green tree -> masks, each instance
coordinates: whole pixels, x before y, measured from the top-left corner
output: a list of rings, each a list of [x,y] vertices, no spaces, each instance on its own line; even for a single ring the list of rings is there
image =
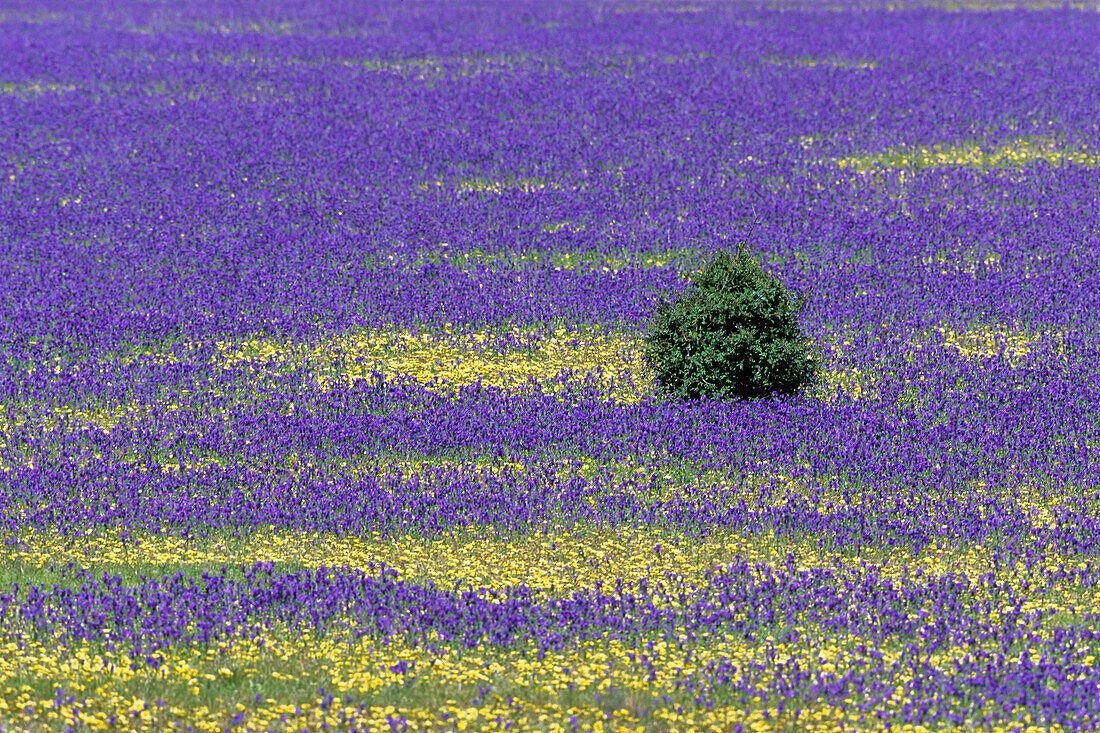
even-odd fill
[[[663,298],[658,305],[652,328],[645,338],[644,359],[655,375],[658,391],[673,398],[695,399],[703,395],[720,399],[766,397],[773,393],[790,394],[817,381],[820,356],[800,334],[797,314],[806,306],[805,296],[789,291],[777,277],[766,272],[754,258],[739,247],[735,256],[723,250],[692,278],[690,289],[673,303]]]

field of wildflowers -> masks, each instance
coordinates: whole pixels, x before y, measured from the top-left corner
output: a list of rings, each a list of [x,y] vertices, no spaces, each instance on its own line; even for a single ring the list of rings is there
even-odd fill
[[[0,5],[0,723],[2,731],[122,730],[599,731],[1093,730],[1100,726],[1100,130],[1100,4],[1088,2],[833,0],[409,3],[294,0],[173,3],[10,0]],[[744,239],[771,272],[810,296],[802,327],[827,356],[821,383],[794,396],[754,402],[669,403],[656,397],[639,348],[658,297],[676,297],[707,253]]]

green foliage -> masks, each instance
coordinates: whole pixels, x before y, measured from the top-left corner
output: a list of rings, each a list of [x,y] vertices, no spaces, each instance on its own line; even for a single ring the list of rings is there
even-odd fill
[[[800,335],[797,315],[805,306],[804,296],[788,291],[776,277],[766,272],[756,260],[739,248],[735,256],[723,251],[693,277],[690,290],[674,302],[661,299],[651,331],[645,336],[644,359],[655,374],[658,390],[668,396],[692,400],[703,395],[722,399],[767,397],[774,392],[790,394],[817,381],[820,356]]]

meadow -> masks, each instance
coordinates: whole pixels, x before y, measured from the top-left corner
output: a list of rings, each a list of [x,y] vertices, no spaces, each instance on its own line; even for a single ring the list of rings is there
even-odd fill
[[[1100,728],[1100,291],[1100,4],[1087,2],[845,0],[501,2],[94,2],[11,0],[0,8],[0,730],[285,731],[1079,731]],[[801,327],[825,357],[820,382],[793,395],[753,401],[663,399],[639,350],[659,297],[676,298],[713,251],[741,244],[808,302]]]

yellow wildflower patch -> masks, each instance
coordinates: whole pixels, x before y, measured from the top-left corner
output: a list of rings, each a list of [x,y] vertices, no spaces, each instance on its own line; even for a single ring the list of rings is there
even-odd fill
[[[938,329],[944,336],[944,345],[956,349],[962,354],[970,358],[978,358],[994,356],[1002,352],[1007,359],[1018,358],[1028,353],[1031,346],[1046,336],[1052,336],[1064,344],[1066,333],[1058,331],[1046,331],[1037,333],[1022,329],[1014,329],[992,326],[980,326],[958,332],[953,329]],[[1060,353],[1065,348],[1061,346]]]
[[[600,586],[609,591],[620,581],[628,585],[644,579],[653,590],[671,592],[676,582],[699,585],[712,573],[736,561],[776,567],[791,559],[797,569],[848,567],[856,569],[865,561],[883,565],[881,576],[902,584],[903,575],[919,571],[932,576],[957,572],[976,578],[992,570],[996,544],[939,542],[920,550],[908,547],[866,548],[855,556],[839,556],[835,549],[822,545],[818,537],[717,527],[703,537],[682,537],[656,526],[578,527],[557,526],[545,532],[516,534],[485,527],[455,529],[441,537],[373,532],[357,535],[324,534],[269,528],[257,530],[242,538],[184,539],[163,530],[128,534],[125,540],[113,529],[76,537],[40,532],[23,533],[8,560],[32,568],[60,567],[72,561],[77,567],[202,568],[269,562],[309,568],[354,568],[370,573],[382,563],[394,569],[400,579],[416,583],[430,582],[443,589],[472,588],[484,593],[504,594],[522,584],[540,599],[567,596],[577,590]],[[1061,606],[1054,595],[1034,594],[1027,602],[1028,608],[1100,607],[1100,589],[1078,589]],[[1024,506],[1033,521],[1043,521],[1058,505],[1031,488]],[[999,581],[1016,585],[1031,572],[1022,560],[1014,565],[1001,565],[996,572]],[[1084,567],[1080,559],[1072,554],[1050,554],[1044,567]],[[839,501],[833,506],[840,511],[848,504]]]
[[[366,730],[388,730],[392,721],[406,720],[412,730],[500,731],[501,720],[517,731],[571,730],[570,719],[582,730],[595,731],[697,730],[729,729],[738,722],[748,730],[787,730],[791,717],[756,701],[719,705],[707,711],[688,704],[688,694],[674,691],[676,680],[699,674],[716,661],[743,668],[761,660],[758,646],[732,636],[689,647],[661,638],[641,649],[610,638],[581,642],[574,648],[542,654],[483,646],[467,649],[428,647],[396,636],[383,643],[311,637],[273,630],[267,636],[218,645],[215,657],[185,646],[157,653],[159,664],[131,670],[131,657],[89,644],[58,646],[21,640],[22,650],[0,661],[0,719],[16,725],[77,723],[94,730],[109,728],[113,717],[126,730],[150,731],[184,725],[199,730],[221,730],[235,711],[240,724],[254,730],[339,728],[344,720],[357,720]],[[832,732],[842,720],[859,729],[855,715],[820,702],[801,709],[799,730]],[[823,641],[813,649],[823,669],[843,670],[858,662],[853,648],[866,640]],[[29,684],[12,689],[14,680],[43,680],[81,694],[80,705],[37,692]],[[805,649],[771,640],[775,663],[804,659]],[[241,679],[235,688],[219,684],[226,672]],[[899,653],[887,649],[882,656],[887,665],[900,660]],[[949,654],[937,653],[934,662],[949,663]],[[770,673],[760,677],[760,688],[767,689]],[[147,697],[151,686],[158,690],[158,699]]]
[[[894,148],[877,153],[834,159],[841,168],[858,173],[864,173],[884,169],[917,169],[951,166],[1017,168],[1036,161],[1045,161],[1052,164],[1073,164],[1091,168],[1100,167],[1100,154],[1081,147],[1068,148],[1052,137],[1021,137],[998,144],[983,144],[975,142]]]
[[[561,190],[563,187],[561,183],[534,176],[510,176],[495,178],[483,176],[476,176],[468,178],[459,178],[452,181],[447,181],[440,177],[434,178],[417,184],[417,189],[424,191],[445,187],[452,189],[459,193],[478,192],[487,192],[500,194],[505,190],[516,190],[529,193],[537,191],[550,190]]]
[[[177,723],[211,731],[236,714],[240,724],[263,730],[338,726],[342,718],[355,716],[375,730],[403,717],[416,729],[496,730],[500,718],[517,730],[541,730],[574,717],[582,730],[709,729],[741,723],[747,730],[788,730],[793,721],[777,708],[755,700],[726,699],[705,710],[690,703],[692,694],[677,688],[677,681],[705,677],[710,663],[721,662],[736,670],[763,664],[756,686],[767,691],[781,667],[793,661],[826,674],[840,674],[865,662],[867,646],[876,649],[886,669],[902,663],[901,646],[851,634],[833,634],[793,617],[801,638],[790,642],[761,629],[758,639],[727,633],[696,642],[660,636],[625,642],[608,636],[579,641],[572,647],[535,654],[531,649],[487,644],[462,648],[431,634],[424,642],[402,637],[349,639],[339,632],[322,637],[276,625],[206,646],[179,644],[153,652],[154,664],[100,643],[31,638],[9,629],[0,632],[0,721],[11,728],[79,722],[92,729],[107,728],[113,716],[127,730],[160,730]],[[339,566],[358,556],[398,568],[402,579],[503,590],[506,583],[528,582],[537,589],[553,574],[555,562],[565,556],[575,575],[559,579],[570,591],[610,582],[600,563],[671,590],[669,578],[685,579],[689,588],[704,583],[710,560],[736,556],[774,569],[792,558],[796,569],[838,566],[835,553],[809,547],[800,537],[786,541],[727,533],[703,540],[696,549],[683,538],[677,543],[650,530],[635,534],[571,535],[510,539],[485,531],[462,534],[449,545],[410,537],[368,540],[353,548],[346,538],[286,534],[275,545],[317,553],[308,564]],[[866,561],[887,563],[879,578],[901,584],[906,572],[955,573],[975,578],[989,573],[993,548],[974,545],[951,552],[938,547],[921,553],[894,552],[879,558],[866,555],[840,563],[856,574]],[[994,574],[1026,597],[1022,611],[1100,608],[1096,588],[1081,592],[1033,586],[1022,564]],[[842,722],[854,729],[865,728],[850,708],[808,700],[799,707],[798,730],[833,730]],[[929,652],[926,664],[945,671],[975,649],[962,644]],[[235,561],[283,560],[264,553],[261,541],[232,551]],[[881,702],[886,714],[896,714],[909,701],[899,692]],[[1080,566],[1067,558],[1051,557],[1046,567]],[[972,590],[982,600],[989,585]],[[131,555],[129,563],[140,569],[141,558]],[[143,537],[139,549],[158,540]],[[64,691],[60,703],[53,689]]]
[[[236,343],[219,342],[217,362],[227,367],[250,361],[263,362],[277,371],[281,365],[313,364],[316,368],[318,388],[327,390],[337,381],[354,381],[368,377],[374,369],[388,376],[406,375],[426,383],[436,383],[440,389],[449,390],[478,381],[487,386],[520,387],[532,380],[545,383],[567,370],[578,376],[598,372],[608,379],[621,379],[628,374],[644,379],[647,371],[633,339],[597,331],[577,332],[560,329],[546,336],[515,328],[509,335],[514,343],[530,343],[531,347],[511,346],[502,350],[496,346],[502,336],[488,333],[447,333],[439,335],[409,333],[345,332],[313,344],[283,342],[261,339]]]
[[[667,5],[663,3],[635,3],[631,4],[616,6],[614,10],[615,14],[646,13],[667,13],[671,14],[688,13],[696,13],[703,12],[707,8],[697,5],[681,5],[677,6]]]
[[[76,85],[45,82],[26,82],[22,83],[8,83],[0,84],[0,95],[10,95],[25,99],[52,93],[57,94],[74,91],[77,89]]]
[[[1100,10],[1100,5],[1095,2],[1072,2],[1066,3],[1059,0],[1027,0],[1023,1],[1011,0],[933,0],[922,3],[928,7],[932,7],[951,12],[976,12],[1009,11],[1020,9],[1036,11],[1061,9],[1067,7],[1076,10]],[[906,4],[890,4],[889,9],[910,9],[912,5]]]
[[[835,55],[823,57],[805,56],[790,57],[766,56],[761,58],[763,62],[771,65],[801,68],[815,68],[819,67],[837,69],[875,69],[879,62],[869,59],[849,58]]]
[[[544,223],[540,228],[542,232],[553,233],[566,229],[576,232],[584,231],[586,227],[582,224],[566,220]]]
[[[536,177],[526,176],[502,178],[490,178],[480,176],[471,178],[460,179],[456,185],[457,192],[486,191],[499,194],[506,189],[513,189],[529,193],[542,190],[561,190],[561,184]]]

